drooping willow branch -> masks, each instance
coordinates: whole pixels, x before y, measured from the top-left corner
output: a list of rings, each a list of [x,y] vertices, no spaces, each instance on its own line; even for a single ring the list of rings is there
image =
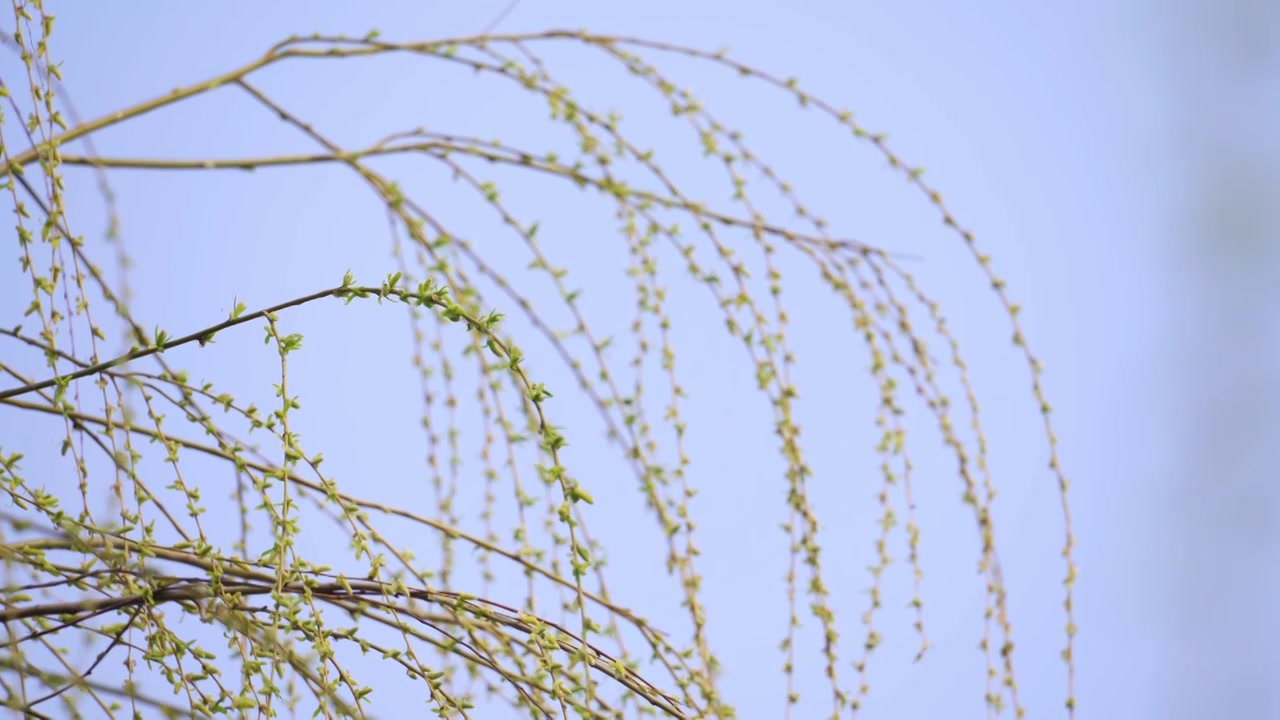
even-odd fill
[[[395,549],[363,511],[411,520],[440,534],[446,584],[455,540],[479,549],[486,573],[490,554],[515,563],[529,578],[527,615],[533,616],[535,577],[569,591],[579,626],[570,643],[544,648],[569,657],[567,668],[540,655],[526,641],[524,655],[504,636],[498,649],[454,615],[460,635],[426,641],[468,667],[496,674],[530,712],[610,718],[622,711],[598,693],[590,671],[613,662],[588,639],[605,635],[622,648],[621,621],[637,630],[675,687],[664,691],[622,671],[604,674],[654,709],[674,717],[727,717],[733,710],[720,696],[699,588],[680,404],[684,390],[678,378],[656,242],[665,242],[720,310],[728,333],[740,341],[773,414],[787,490],[789,623],[783,651],[790,703],[795,701],[796,634],[803,594],[820,626],[824,672],[830,683],[833,715],[859,708],[867,692],[866,663],[882,637],[874,625],[891,528],[898,523],[892,490],[902,488],[921,655],[926,648],[914,497],[899,387],[902,380],[926,403],[957,466],[982,539],[981,567],[987,584],[988,703],[999,713],[1005,693],[1021,716],[1005,590],[990,504],[994,493],[978,406],[959,347],[938,307],[887,251],[833,236],[784,181],[689,93],[636,53],[647,51],[703,60],[764,83],[824,114],[876,149],[922,193],[966,244],[1006,311],[1031,371],[1033,394],[1040,407],[1066,519],[1067,706],[1073,710],[1074,560],[1067,490],[1037,360],[1027,347],[1015,305],[970,232],[959,225],[936,192],[878,136],[795,84],[717,54],[634,38],[554,31],[407,43],[337,37],[290,38],[236,70],[56,133],[57,115],[50,109],[26,153],[0,155],[0,171],[23,214],[18,187],[48,221],[39,239],[86,268],[69,276],[90,278],[129,326],[130,351],[108,360],[62,349],[58,328],[77,314],[68,295],[60,312],[54,294],[69,273],[40,274],[30,254],[36,235],[19,227],[41,327],[34,336],[18,328],[2,333],[44,353],[53,377],[29,378],[0,363],[17,385],[0,390],[0,406],[62,415],[68,436],[90,437],[115,471],[122,518],[140,528],[143,502],[159,502],[138,471],[134,435],[161,444],[178,479],[168,488],[186,497],[194,521],[190,532],[161,504],[172,530],[198,553],[209,553],[198,489],[187,485],[177,460],[180,449],[227,461],[239,473],[240,552],[247,552],[253,496],[277,533],[274,574],[243,592],[276,594],[267,622],[232,613],[218,619],[237,631],[246,668],[259,641],[293,653],[273,637],[299,617],[280,611],[289,597],[358,607],[356,595],[388,612],[378,620],[423,640],[396,619],[396,595],[385,582],[359,586],[369,594],[333,590],[289,544],[293,488],[350,532],[358,559],[368,556],[375,578],[383,564],[374,547],[389,552],[432,602],[442,599],[409,553]],[[381,287],[343,285],[247,315],[238,307],[227,321],[175,338],[147,332],[86,257],[64,214],[56,169],[64,165],[147,170],[210,170],[303,167],[319,162],[349,166],[387,207],[401,271]],[[279,329],[275,313],[329,296],[392,298],[410,309],[440,520],[347,495],[319,471],[319,455],[302,451],[287,416],[297,403],[288,393],[286,359],[301,340]],[[781,266],[774,259],[783,246],[798,252],[849,311],[852,331],[872,354],[870,373],[879,390],[882,526],[854,689],[840,679],[837,625],[817,538],[820,513],[808,497],[812,473],[799,438]],[[249,81],[255,73],[280,61],[318,61],[395,54],[424,56],[497,77],[546,100],[553,119],[571,127],[580,139],[578,162],[476,138],[421,130],[394,134],[361,150],[345,149]],[[516,346],[496,333],[497,315],[483,316],[481,305],[520,314],[560,357],[636,476],[666,544],[668,571],[680,584],[693,640],[681,648],[610,598],[579,500],[591,499],[558,459],[564,439],[542,410],[547,390],[523,375]],[[604,353],[612,338],[595,334],[557,264],[538,242],[538,225],[521,222],[494,186],[467,162],[518,168],[588,189],[618,208],[636,297],[634,390],[621,384]],[[323,152],[257,158],[180,160],[70,155],[62,148],[101,130],[224,87],[243,89],[256,104],[322,147]],[[616,118],[578,101],[531,48],[550,41],[577,43],[610,59],[653,89],[696,134],[711,162],[721,165],[742,213],[713,208],[689,195],[643,150],[622,133]],[[534,258],[529,268],[547,275],[589,349],[584,363],[531,300],[462,233],[450,230],[437,209],[416,201],[367,161],[390,155],[419,156],[439,165],[482,197]],[[461,529],[449,508],[462,462],[453,426],[443,440],[431,417],[441,391],[452,424],[458,393],[445,325],[465,323],[465,353],[480,378],[475,397],[486,423],[483,456],[487,509],[500,473],[509,475],[519,514],[515,548]],[[162,362],[166,351],[207,341],[250,320],[267,321],[267,341],[280,352],[279,408],[265,418],[208,385],[196,387]],[[537,474],[546,487],[544,529],[555,551],[546,555],[531,542],[526,512],[537,503],[522,483],[515,448],[524,438],[513,419],[524,419],[546,456]],[[126,595],[199,605],[217,582],[138,572],[112,581]],[[932,330],[946,343],[965,396],[973,438],[962,438],[932,354],[915,326],[913,306],[923,307]],[[664,464],[647,414],[642,377],[651,353],[657,355],[668,392],[665,420],[677,460]],[[804,232],[763,216],[748,191],[745,168],[755,169],[813,230]],[[334,700],[337,714],[363,714],[362,692],[330,655],[305,680],[315,697],[335,698],[331,684],[340,677],[353,703]],[[215,422],[202,404],[229,411],[279,442],[284,460],[270,461]],[[428,683],[438,708],[466,715],[470,693],[452,690],[419,659],[394,658]],[[13,496],[55,521],[58,513],[16,474],[17,460],[0,457]],[[744,254],[721,232],[745,232],[760,252],[767,294],[756,293]],[[179,407],[185,420],[215,439],[204,445],[162,429],[161,402]],[[91,378],[103,387],[104,414],[86,412],[68,392]],[[194,709],[241,697],[228,685],[208,696],[197,682],[186,691]],[[136,390],[152,427],[137,426],[126,411],[124,390]],[[623,180],[615,166],[624,159],[643,172],[652,188]],[[316,624],[305,640],[323,654],[335,631]],[[692,218],[701,242],[689,241],[664,212]],[[37,160],[49,177],[43,193],[22,174]],[[140,559],[163,546],[146,536],[131,546]],[[155,638],[172,632],[155,619],[137,616]],[[145,358],[161,362],[162,373],[144,373],[130,365]],[[124,511],[124,479],[139,498],[137,510]],[[506,302],[486,301],[477,281],[496,287]],[[105,540],[105,526],[81,521],[80,531]],[[84,518],[89,518],[85,470],[79,469]],[[608,612],[604,627],[588,614],[588,605]],[[428,344],[422,318],[435,322],[437,337]],[[40,48],[38,72],[56,73]],[[302,479],[299,466],[308,466],[320,480]],[[491,449],[506,444],[502,468]],[[448,453],[448,480],[436,454]],[[51,94],[33,91],[33,101],[49,102]],[[550,680],[535,679],[527,658]],[[635,661],[623,648],[618,665]],[[79,468],[84,451],[70,447]]]
[[[485,337],[485,344],[527,388],[530,402],[539,407],[547,395],[540,385],[530,382],[520,366],[521,354],[496,335],[500,315],[473,316],[449,298],[448,290],[424,281],[415,291],[396,286],[401,277],[391,275],[382,286],[358,286],[349,274],[340,285],[246,314],[243,307],[236,307],[228,320],[170,340],[159,330],[154,344],[90,366],[69,357],[65,358],[82,367],[66,375],[0,391],[0,404],[66,415],[82,427],[88,423],[110,428],[111,422],[72,411],[54,397],[48,405],[23,402],[17,396],[65,386],[76,379],[123,372],[129,363],[195,343],[202,345],[215,340],[217,334],[254,320],[271,319],[277,313],[329,297],[351,301],[359,299],[393,300],[418,306],[435,308],[447,321],[464,323],[469,330]],[[145,428],[132,427],[129,431],[192,449],[268,475],[274,475],[353,510],[373,510],[410,519],[503,556],[552,581],[573,589],[574,584],[512,552],[434,521],[388,505],[361,500],[339,492],[333,484],[318,484],[280,468],[245,460],[227,451],[172,437],[163,437]],[[171,579],[147,588],[142,595],[114,595],[99,600],[19,606],[0,611],[0,621],[8,622],[30,618],[61,617],[59,626],[17,640],[24,643],[59,629],[79,625],[86,618],[132,607],[144,601],[149,604],[211,598],[215,591],[201,579]],[[583,642],[576,650],[557,640],[554,645],[568,654],[577,653],[589,658],[590,664],[674,717],[686,717],[676,701],[642,680],[622,664]],[[268,584],[251,586],[218,585],[218,593],[239,597],[273,592],[268,577],[235,569],[242,563],[233,561],[231,566],[216,569]],[[147,544],[145,554],[213,570],[213,566],[184,547],[169,549]],[[599,596],[586,592],[586,597],[636,625],[655,645],[666,644],[641,618]],[[84,543],[41,542],[4,545],[0,554],[10,558],[50,547],[84,549]],[[477,602],[518,612],[482,598],[467,599],[457,593],[423,590],[407,591],[406,597],[431,600],[450,598],[454,605]],[[536,634],[543,625],[566,633],[559,625],[521,613],[516,619],[507,618],[500,623]],[[347,597],[367,598],[386,585],[365,583],[355,592],[351,581],[340,580]],[[311,595],[333,601],[343,600],[337,592],[309,581],[304,586]],[[142,546],[115,535],[111,540],[92,540],[91,545],[133,547],[136,553]],[[58,352],[22,335],[20,328],[3,333],[53,353]],[[569,500],[592,502],[586,491],[575,486],[566,493]],[[9,493],[18,504],[40,504],[41,499]],[[301,588],[287,583],[286,592],[295,593]],[[10,596],[5,604],[21,601],[21,596]],[[341,603],[351,612],[357,612],[357,606]],[[29,589],[42,589],[48,584],[34,584]],[[496,669],[490,660],[480,664]]]
[[[540,638],[568,656],[581,652],[585,643],[566,628],[493,601],[460,593],[355,579],[318,572],[306,579],[285,584],[285,594],[306,595],[324,600],[354,615],[368,616],[378,611],[411,617],[423,625],[458,624],[457,613],[464,613],[494,626],[508,628],[530,638]],[[233,616],[235,610],[250,609],[242,603],[248,598],[275,593],[273,574],[237,564],[218,566],[181,550],[149,546],[144,548],[148,554],[208,571],[219,571],[222,579],[212,582],[206,577],[187,577],[150,574],[145,593],[73,601],[27,604],[0,610],[0,622],[7,623],[30,618],[57,618],[57,626],[39,632],[45,634],[82,623],[89,618],[130,609],[147,609],[168,603],[195,605],[201,614],[215,614],[203,604],[220,600],[240,606],[216,613]],[[630,688],[672,717],[685,717],[678,703],[599,648],[587,647],[586,656],[595,670]],[[7,545],[0,549],[0,555],[7,557],[41,555],[52,550],[82,550],[85,543],[59,540],[40,540]],[[116,553],[145,550],[125,538],[115,537],[94,542],[100,549]],[[428,614],[410,605],[392,605],[397,599],[416,600],[450,609],[447,616]],[[331,631],[332,638],[361,642],[354,627],[344,631]],[[471,651],[471,660],[482,661],[480,656]]]

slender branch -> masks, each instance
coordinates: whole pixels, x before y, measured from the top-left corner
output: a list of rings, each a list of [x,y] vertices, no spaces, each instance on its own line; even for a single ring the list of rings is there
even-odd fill
[[[252,313],[236,317],[194,333],[157,345],[137,349],[113,359],[91,365],[67,374],[42,381],[0,391],[0,400],[54,387],[60,383],[66,383],[76,379],[93,375],[118,366],[193,342],[207,342],[217,332],[263,317],[270,313],[301,305],[322,298],[331,296],[341,291],[352,289],[339,286],[289,301]],[[364,291],[378,293],[379,288],[360,288]]]

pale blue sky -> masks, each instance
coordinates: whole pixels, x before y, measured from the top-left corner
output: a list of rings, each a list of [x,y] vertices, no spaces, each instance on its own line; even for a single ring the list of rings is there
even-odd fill
[[[1186,648],[1169,640],[1161,579],[1170,565],[1166,464],[1158,455],[1175,431],[1153,407],[1169,407],[1170,380],[1153,357],[1173,330],[1166,320],[1175,293],[1167,244],[1186,185],[1174,156],[1177,73],[1164,66],[1180,22],[1146,2],[1073,4],[758,2],[559,3],[525,0],[502,23],[503,32],[578,27],[717,49],[782,76],[796,76],[809,91],[851,111],[909,162],[922,164],[963,224],[974,231],[1020,303],[1029,340],[1043,362],[1073,496],[1079,565],[1077,679],[1082,718],[1153,718]],[[940,302],[966,349],[985,415],[1000,498],[996,508],[1017,637],[1023,700],[1032,718],[1062,717],[1061,515],[1025,365],[1009,343],[1009,325],[959,238],[943,229],[934,209],[868,146],[856,144],[784,99],[731,76],[676,63],[687,83],[843,233],[914,256],[907,266]],[[253,309],[332,285],[349,269],[370,283],[395,269],[379,203],[342,167],[233,173],[113,173],[126,242],[134,259],[133,298],[145,323],[184,333],[222,317],[236,295]],[[745,719],[780,716],[784,537],[776,528],[783,501],[765,402],[733,393],[752,374],[735,348],[692,323],[676,328],[694,432],[691,440],[712,636],[726,663],[725,688]],[[507,2],[484,2],[85,4],[61,9],[52,46],[81,115],[90,118],[250,61],[288,34],[382,32],[389,40],[421,40],[479,32]],[[384,500],[411,498],[409,474],[421,465],[420,405],[400,310],[308,308],[283,317],[286,329],[307,336],[290,381],[306,408],[299,419],[307,448],[326,452],[328,469]],[[875,659],[867,717],[984,718],[976,530],[959,501],[959,484],[934,434],[921,424],[915,436],[926,568],[926,619],[935,648],[925,663],[914,666],[906,576],[892,577],[881,629],[891,640]],[[546,147],[569,138],[548,132],[539,106],[503,93],[421,59],[293,64],[265,71],[257,83],[339,143],[353,148],[418,125]],[[870,386],[844,317],[797,271],[788,294],[800,358],[801,419],[818,474],[826,516],[828,574],[848,599],[865,586],[875,519]],[[229,89],[95,135],[98,151],[111,156],[204,157],[314,151],[306,140]],[[609,456],[562,371],[534,357],[532,366],[557,393],[575,460],[602,473],[586,482],[597,498],[595,528],[613,540],[610,567],[614,593],[661,625],[671,603],[650,595],[655,539],[630,479]],[[562,260],[588,289],[594,272],[619,272],[608,209],[578,226],[573,194],[537,195],[539,185],[525,182],[505,191],[526,219],[542,219]],[[267,399],[278,368],[255,328],[169,360],[245,395]],[[646,109],[596,65],[565,63],[572,53],[548,50],[579,95],[624,108],[637,133],[660,146],[667,136],[644,126]],[[444,176],[406,163],[386,165],[426,202],[461,197]],[[92,237],[101,227],[89,172],[69,169],[77,230]],[[849,661],[859,634],[857,600],[843,603]],[[493,225],[457,200],[455,228]],[[36,443],[14,412],[5,412],[5,435]],[[15,61],[0,61],[7,85],[21,86]],[[25,295],[0,290],[8,314]]]

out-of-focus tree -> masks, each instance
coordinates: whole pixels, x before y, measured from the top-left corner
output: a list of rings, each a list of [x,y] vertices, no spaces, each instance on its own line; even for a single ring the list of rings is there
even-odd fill
[[[1170,457],[1172,506],[1178,510],[1169,528],[1169,575],[1166,679],[1163,718],[1280,717],[1280,699],[1274,679],[1280,675],[1280,621],[1273,610],[1280,564],[1280,487],[1274,480],[1280,457],[1277,408],[1280,401],[1280,324],[1276,320],[1280,299],[1280,236],[1280,173],[1276,171],[1278,109],[1274,58],[1280,49],[1280,14],[1271,3],[1236,0],[1218,3],[1184,2],[1173,30],[1168,64],[1180,103],[1174,140],[1185,171],[1185,212],[1169,266],[1178,288],[1167,356],[1179,359],[1179,409],[1169,417],[1182,440]]]

